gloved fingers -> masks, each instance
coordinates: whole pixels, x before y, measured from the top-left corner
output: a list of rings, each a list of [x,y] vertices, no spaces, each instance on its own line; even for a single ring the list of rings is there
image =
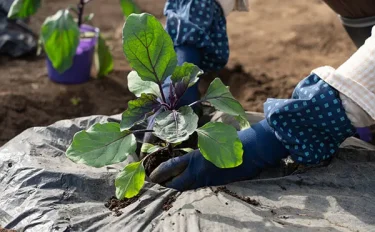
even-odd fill
[[[165,184],[166,187],[175,189],[179,191],[192,190],[195,182],[195,178],[192,174],[188,169],[184,169],[186,170],[181,174],[177,176],[170,181]]]
[[[162,163],[150,174],[150,178],[154,183],[158,183],[160,184],[170,180],[182,173],[185,170],[189,163],[191,155],[187,154],[182,156],[173,158],[167,161]]]

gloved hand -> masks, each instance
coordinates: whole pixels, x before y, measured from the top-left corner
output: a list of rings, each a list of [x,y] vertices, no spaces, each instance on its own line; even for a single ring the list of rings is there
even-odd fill
[[[163,184],[168,187],[182,191],[207,186],[211,186],[222,185],[237,181],[250,179],[258,175],[261,170],[267,167],[275,166],[279,164],[281,159],[288,156],[288,151],[276,137],[274,133],[269,126],[266,120],[262,120],[260,123],[254,124],[251,128],[238,132],[239,137],[243,145],[244,150],[243,159],[243,163],[239,166],[234,168],[222,169],[217,167],[210,162],[206,160],[198,150],[192,152],[169,160],[163,163],[151,173],[150,178],[155,183]]]

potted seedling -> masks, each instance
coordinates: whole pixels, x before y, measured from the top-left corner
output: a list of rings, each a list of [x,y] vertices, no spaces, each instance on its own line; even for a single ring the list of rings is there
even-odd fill
[[[139,161],[128,164],[118,175],[115,181],[117,199],[130,198],[136,196],[144,185],[145,177],[151,173],[150,167],[156,167],[160,164],[149,164],[155,161],[157,156],[165,156],[171,158],[199,148],[204,157],[219,168],[234,168],[242,163],[243,148],[235,128],[227,124],[216,122],[210,122],[198,128],[198,118],[192,107],[202,102],[210,103],[214,108],[237,118],[242,128],[247,128],[250,124],[246,121],[244,109],[234,98],[227,87],[217,78],[213,80],[203,98],[187,106],[177,107],[179,100],[190,86],[195,84],[202,72],[197,66],[187,63],[177,67],[177,58],[171,38],[156,18],[149,14],[133,14],[128,17],[123,28],[123,47],[125,55],[131,66],[134,70],[128,76],[128,88],[138,98],[128,102],[128,108],[122,115],[121,123],[110,122],[106,123],[97,123],[88,129],[76,133],[71,144],[66,152],[67,157],[73,161],[95,167],[101,167],[124,161],[128,155],[135,153],[137,146],[137,135],[151,132],[162,141],[155,144],[143,144],[142,151],[148,154]],[[139,129],[139,125],[157,112],[153,128]],[[183,147],[182,144],[194,135],[195,133],[199,139],[193,147]],[[169,89],[171,93],[168,97],[163,91],[162,85],[168,76],[172,77]]]
[[[108,74],[113,68],[113,59],[106,43],[98,28],[85,24],[93,18],[94,14],[85,15],[85,6],[93,0],[79,0],[78,6],[71,6],[66,9],[62,9],[53,15],[46,18],[41,28],[40,42],[47,55],[46,59],[48,74],[51,80],[59,83],[70,84],[76,84],[85,82],[90,79],[91,69],[93,59],[95,59],[95,63],[97,71],[97,77],[102,77]],[[39,0],[15,0],[10,9],[8,16],[10,18],[26,18],[36,13],[41,4]],[[138,13],[138,9],[131,0],[120,0],[121,6],[126,15],[133,11]],[[76,18],[72,17],[75,13]]]

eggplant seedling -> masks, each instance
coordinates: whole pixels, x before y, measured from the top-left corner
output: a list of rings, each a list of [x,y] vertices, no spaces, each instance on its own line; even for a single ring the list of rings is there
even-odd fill
[[[134,71],[130,72],[128,76],[128,89],[139,98],[129,101],[127,110],[123,113],[121,122],[97,123],[88,129],[76,133],[71,144],[66,153],[68,158],[77,163],[81,163],[95,167],[101,167],[121,162],[125,160],[127,156],[136,152],[137,144],[136,135],[140,133],[151,133],[163,142],[156,144],[143,144],[142,151],[148,154],[139,161],[128,164],[118,175],[115,181],[117,199],[134,197],[139,193],[144,184],[146,174],[144,164],[150,156],[167,153],[172,158],[176,151],[189,152],[190,148],[179,147],[181,143],[188,140],[195,132],[198,137],[197,147],[206,159],[220,168],[232,168],[242,164],[243,147],[234,127],[220,122],[210,122],[198,128],[198,117],[192,107],[202,102],[206,102],[212,105],[215,109],[236,117],[243,129],[249,127],[243,107],[234,98],[227,87],[217,78],[213,80],[203,98],[189,105],[178,107],[178,103],[188,88],[196,84],[203,71],[195,65],[187,62],[178,67],[177,58],[171,38],[156,18],[149,14],[131,14],[127,19],[123,28],[123,49],[126,57]],[[155,122],[152,128],[139,129],[139,125],[146,122],[149,117],[154,117]],[[164,93],[162,85],[169,84],[169,95]]]

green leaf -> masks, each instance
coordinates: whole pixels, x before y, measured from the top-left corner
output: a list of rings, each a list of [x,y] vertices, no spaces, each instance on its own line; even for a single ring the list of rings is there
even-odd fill
[[[122,11],[125,17],[127,17],[131,14],[134,13],[139,14],[137,13],[141,13],[141,11],[138,7],[133,1],[134,0],[120,0],[120,4],[122,9]]]
[[[43,50],[43,43],[40,37],[39,37],[37,46],[37,50],[36,55],[39,56],[40,56]]]
[[[133,100],[129,101],[128,104],[128,109],[122,114],[121,129],[122,130],[127,130],[131,128],[144,120],[148,117],[154,114],[160,107],[160,103],[156,100],[156,96],[155,96],[151,94],[142,94],[140,98]]]
[[[84,22],[87,22],[91,21],[94,17],[94,13],[90,13],[90,14],[85,16],[84,18]]]
[[[131,71],[128,75],[128,87],[130,91],[138,97],[140,97],[142,93],[147,93],[155,95],[161,98],[159,87],[156,83],[149,81],[143,81],[139,76],[136,71]]]
[[[157,83],[162,83],[166,78],[172,74],[177,64],[177,58],[171,38],[157,19],[149,14],[144,13],[140,14],[131,14],[126,21],[123,30],[123,46],[124,52],[132,68],[136,71],[143,81],[151,81]]]
[[[160,146],[147,143],[143,143],[141,148],[141,152],[144,153],[149,154],[157,151],[163,148]]]
[[[182,66],[177,66],[172,74],[171,79],[174,84],[181,81],[185,83],[184,84],[188,85],[189,87],[193,85],[197,82],[199,78],[197,77],[202,74],[203,74],[203,71],[197,66],[191,63],[184,62]]]
[[[100,124],[98,123],[86,130],[81,131],[75,134],[73,141],[69,148],[67,149],[66,154],[68,158],[77,163],[81,163],[95,167],[101,167],[121,162],[125,160],[129,154],[133,154],[136,149],[136,141],[135,136],[128,131],[120,132],[120,125],[117,123],[110,122],[108,123]]]
[[[143,187],[145,179],[145,170],[143,166],[142,161],[138,162],[135,162],[130,164],[125,167],[123,171],[120,172],[115,181],[116,193],[116,197],[121,200],[121,199],[126,198],[131,198],[137,195]]]
[[[237,120],[239,120],[241,128],[242,129],[248,128],[250,125],[246,119],[246,115],[244,110],[240,103],[233,97],[229,90],[229,87],[225,86],[219,78],[215,78],[211,83],[208,89],[206,95],[202,99],[203,101],[207,101],[211,103],[216,109],[230,115],[235,116]]]
[[[250,124],[246,117],[247,116],[240,115],[235,117],[236,119],[239,123],[240,129],[242,130],[246,129],[250,127]]]
[[[54,68],[59,72],[62,73],[68,69],[72,66],[73,61],[80,38],[80,32],[78,26],[74,21],[71,15],[68,10],[59,10],[55,15],[48,17],[45,21],[42,26],[41,35],[42,41],[44,45],[44,49],[52,63]]]
[[[97,75],[98,77],[102,77],[108,75],[113,69],[114,64],[113,63],[113,59],[108,46],[107,46],[105,41],[101,35],[99,35],[98,39],[98,43],[96,47],[95,58],[95,64],[98,71]]]
[[[227,125],[223,123],[215,122],[211,122],[206,124],[202,127],[197,129],[198,137],[198,146],[204,158],[211,162],[216,166],[220,168],[231,168],[239,166],[242,162],[243,150],[243,146],[240,140],[234,127]]]
[[[12,4],[8,13],[8,17],[13,19],[17,18],[22,19],[26,18],[36,13],[41,4],[39,3],[42,1],[38,0],[15,0]]]
[[[193,152],[195,150],[191,148],[178,148],[180,149],[175,149],[178,150],[183,151],[187,153]]]
[[[202,74],[204,72],[203,71],[193,64],[189,63],[184,63],[182,66],[178,66],[174,71],[171,77],[172,82],[174,85],[175,92],[177,99],[181,98],[188,88],[195,84],[198,80],[198,76]]]
[[[188,139],[190,135],[194,132],[197,127],[198,121],[198,117],[193,111],[191,107],[187,106],[182,106],[177,112],[176,110],[170,111],[165,111],[161,113],[156,117],[155,122],[153,129],[155,130],[154,134],[161,139],[170,143],[176,143],[184,141]]]

